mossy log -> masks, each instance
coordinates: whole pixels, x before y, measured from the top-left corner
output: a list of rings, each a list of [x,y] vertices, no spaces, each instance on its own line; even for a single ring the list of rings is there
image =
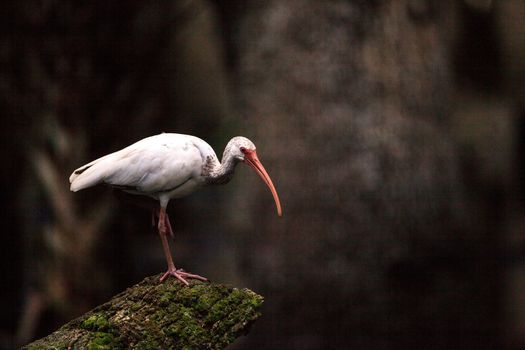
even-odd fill
[[[43,349],[87,349],[91,350],[122,349],[222,349],[232,342],[239,336],[247,333],[251,325],[260,315],[259,309],[263,302],[263,297],[247,289],[239,289],[223,285],[192,280],[188,288],[172,277],[160,284],[159,275],[146,278],[140,283],[115,296],[108,302],[97,307],[91,311],[65,325],[53,333],[24,347],[28,350]]]

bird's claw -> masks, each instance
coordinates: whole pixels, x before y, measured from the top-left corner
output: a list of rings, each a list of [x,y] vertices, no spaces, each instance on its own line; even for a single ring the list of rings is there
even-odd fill
[[[169,269],[160,279],[161,283],[162,282],[167,278],[170,276],[174,276],[175,277],[187,286],[189,286],[189,282],[185,279],[197,279],[203,281],[208,281],[208,279],[204,277],[186,272],[182,269]]]

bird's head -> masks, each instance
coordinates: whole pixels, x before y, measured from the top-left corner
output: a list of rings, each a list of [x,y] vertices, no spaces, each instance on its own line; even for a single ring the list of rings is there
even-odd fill
[[[255,151],[256,147],[252,141],[245,137],[239,136],[235,136],[237,137],[232,138],[226,147],[225,153],[229,153],[233,156],[236,161],[244,162],[246,155],[246,151]]]
[[[231,139],[226,148],[225,153],[230,152],[234,159],[248,165],[253,168],[256,173],[262,178],[269,188],[273,196],[276,206],[278,215],[282,217],[282,211],[279,197],[271,179],[257,156],[255,144],[245,137],[238,136]]]

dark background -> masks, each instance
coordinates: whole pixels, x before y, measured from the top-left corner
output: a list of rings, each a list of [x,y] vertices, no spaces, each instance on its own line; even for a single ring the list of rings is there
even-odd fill
[[[208,141],[220,156],[229,138],[240,134],[252,139],[280,194],[285,216],[277,218],[269,191],[254,173],[241,166],[229,186],[208,188],[170,204],[169,211],[176,234],[175,264],[219,282],[252,289],[266,297],[263,315],[248,335],[231,346],[236,349],[454,349],[525,349],[525,228],[524,213],[525,89],[525,2],[518,0],[352,0],[244,1],[240,0],[120,1],[67,2],[59,0],[3,2],[0,6],[0,140],[1,234],[0,349],[10,349],[46,334],[141,279],[166,269],[161,247],[148,211],[116,197],[108,187],[95,188],[73,194],[69,190],[68,176],[79,165],[161,131],[194,134]]]

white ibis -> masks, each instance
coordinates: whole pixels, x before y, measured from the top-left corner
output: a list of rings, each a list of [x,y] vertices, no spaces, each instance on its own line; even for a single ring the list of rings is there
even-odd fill
[[[158,214],[158,229],[168,266],[167,272],[161,277],[161,281],[172,275],[188,286],[187,278],[206,280],[206,278],[175,268],[166,235],[173,235],[166,209],[170,199],[186,196],[198,188],[205,185],[227,184],[233,176],[236,165],[241,161],[252,167],[268,186],[274,198],[278,215],[282,215],[280,200],[270,177],[257,157],[255,145],[247,138],[240,136],[232,138],[228,143],[223,153],[222,162],[219,162],[215,153],[209,144],[195,136],[171,133],[164,133],[145,138],[119,151],[106,155],[75,170],[69,178],[71,184],[70,189],[75,192],[102,183],[107,184],[133,194],[147,196],[159,201],[160,207]]]

